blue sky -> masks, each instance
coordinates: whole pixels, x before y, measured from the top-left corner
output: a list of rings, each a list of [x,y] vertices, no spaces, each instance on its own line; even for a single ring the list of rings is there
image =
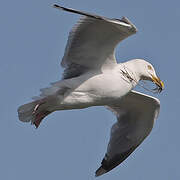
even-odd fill
[[[0,179],[7,180],[21,180],[78,179],[94,179],[94,172],[98,168],[105,153],[109,138],[109,134],[111,126],[116,120],[112,113],[101,107],[90,108],[82,110],[62,111],[56,112],[48,116],[37,130],[29,124],[24,124],[18,120],[17,111],[18,106],[31,101],[31,97],[39,94],[39,89],[48,86],[50,82],[56,81],[60,79],[63,70],[60,66],[60,61],[63,55],[69,31],[78,19],[79,15],[74,15],[59,11],[50,7],[54,3],[58,3],[64,6],[70,7],[110,17],[119,18],[126,16],[136,25],[139,30],[137,34],[123,41],[117,48],[117,59],[124,61],[136,58],[144,58],[154,65],[158,74],[165,83],[165,90],[159,95],[155,95],[161,100],[161,108],[160,115],[150,135],[126,161],[106,175],[99,177],[100,180],[110,180],[123,179],[144,180],[161,179],[166,180],[173,179],[180,179],[179,164],[180,158],[179,154],[180,150],[179,131],[180,124],[179,115],[179,105],[180,101],[179,92],[180,86],[179,82],[180,72],[180,50],[179,45],[180,13],[179,9],[180,3],[178,0],[168,1],[145,0],[107,1],[63,0],[59,1],[47,0],[33,0],[29,1],[25,0],[17,0],[15,1],[1,1],[0,12],[0,47],[1,51],[0,56],[1,61],[0,72],[1,91],[0,96],[1,117],[0,136]],[[138,89],[142,92],[150,94],[142,89]]]

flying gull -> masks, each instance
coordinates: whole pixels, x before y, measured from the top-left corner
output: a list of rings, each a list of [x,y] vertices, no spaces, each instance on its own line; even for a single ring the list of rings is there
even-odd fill
[[[142,80],[152,81],[157,86],[156,91],[161,92],[165,85],[156,74],[153,66],[148,62],[142,59],[135,59],[122,63],[117,63],[115,56],[115,49],[119,42],[137,32],[136,28],[125,16],[121,19],[112,19],[93,14],[88,13],[69,8],[66,8],[55,4],[54,7],[58,9],[82,15],[80,19],[70,32],[64,55],[62,59],[61,64],[64,69],[63,77],[59,82],[52,83],[50,87],[42,89],[39,97],[35,97],[33,101],[27,104],[20,106],[18,110],[19,119],[24,122],[31,122],[37,129],[44,117],[57,110],[81,109],[96,106],[104,106],[114,113],[117,118],[117,122],[112,126],[111,131],[110,139],[105,156],[103,159],[99,168],[96,172],[97,177],[113,169],[125,160],[141,143],[150,133],[154,123],[158,116],[160,107],[160,102],[157,98],[132,90]]]

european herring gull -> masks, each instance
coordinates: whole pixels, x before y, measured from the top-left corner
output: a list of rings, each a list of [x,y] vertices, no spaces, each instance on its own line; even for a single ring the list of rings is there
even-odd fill
[[[43,118],[55,111],[59,110],[78,109],[87,108],[91,106],[105,106],[115,114],[117,118],[117,122],[112,126],[111,131],[110,139],[105,156],[102,161],[101,165],[96,172],[97,177],[113,169],[126,159],[141,143],[149,135],[154,123],[158,116],[160,107],[160,101],[156,98],[134,91],[133,88],[142,80],[146,80],[151,81],[157,85],[157,91],[161,92],[165,85],[156,74],[153,66],[148,62],[142,59],[134,59],[126,62],[117,64],[115,56],[115,49],[118,43],[137,32],[136,28],[125,16],[121,19],[112,19],[60,6],[55,4],[54,8],[82,15],[80,19],[70,32],[64,55],[62,59],[61,65],[65,68],[62,80],[52,83],[50,87],[42,89],[39,97],[35,97],[33,101],[27,104],[20,106],[18,110],[19,119],[24,122],[30,122],[38,128]]]

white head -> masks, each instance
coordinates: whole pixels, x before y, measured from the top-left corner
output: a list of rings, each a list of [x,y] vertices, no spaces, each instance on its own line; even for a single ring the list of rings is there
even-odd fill
[[[130,70],[135,70],[135,72],[138,76],[140,81],[141,80],[147,80],[151,81],[157,85],[159,93],[160,92],[164,89],[164,84],[156,74],[154,67],[148,62],[142,59],[135,59],[133,60],[132,60],[128,62],[126,63],[128,63],[128,67],[133,68]]]

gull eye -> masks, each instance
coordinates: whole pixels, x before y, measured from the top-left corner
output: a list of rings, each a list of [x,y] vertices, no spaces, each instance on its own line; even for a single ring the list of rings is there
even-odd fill
[[[152,66],[150,65],[147,66],[149,70],[152,70]]]

